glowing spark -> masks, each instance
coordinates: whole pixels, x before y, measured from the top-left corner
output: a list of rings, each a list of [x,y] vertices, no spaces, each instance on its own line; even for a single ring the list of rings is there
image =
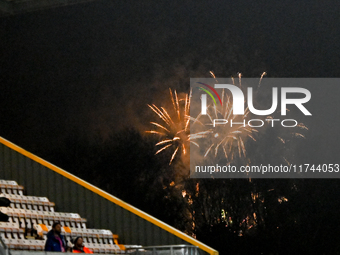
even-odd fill
[[[245,141],[248,137],[255,142],[254,133],[258,132],[256,129],[249,127],[247,123],[245,126],[241,125],[223,125],[220,127],[210,128],[207,130],[199,131],[191,135],[191,139],[203,138],[209,138],[206,140],[211,142],[204,155],[206,158],[210,152],[213,152],[214,157],[218,156],[220,149],[225,157],[230,160],[234,159],[236,153],[241,158],[245,158],[247,154],[246,151]],[[245,116],[237,115],[233,115],[232,97],[222,91],[222,106],[212,104],[207,107],[207,115],[203,116],[199,115],[198,117],[200,122],[204,124],[203,129],[212,125],[214,119],[226,119],[228,124],[232,120],[235,122],[243,122],[249,111],[247,108]]]
[[[259,87],[263,78],[267,73],[265,72],[263,72],[260,78],[260,80],[258,86]]]
[[[172,145],[170,144],[168,145],[167,145],[162,148],[155,153],[156,154],[157,154],[170,146]]]
[[[157,123],[152,122],[150,123],[161,128],[168,132],[171,132],[163,126]]]
[[[156,146],[159,145],[170,142],[174,141],[170,139],[166,139],[168,140],[164,140],[157,143]]]
[[[279,137],[278,138],[281,142],[285,144],[285,140],[283,138]]]
[[[239,85],[241,89],[242,87],[241,80],[242,74],[240,73],[238,73],[239,81]]]
[[[155,153],[157,154],[165,150],[175,148],[170,159],[169,164],[171,164],[176,156],[181,152],[181,155],[187,155],[189,143],[190,143],[189,125],[190,119],[189,113],[190,109],[190,101],[191,95],[185,94],[185,97],[179,97],[176,91],[172,92],[170,88],[169,90],[171,102],[172,108],[171,106],[169,110],[165,107],[158,107],[154,104],[148,105],[151,110],[160,118],[161,123],[155,122],[150,122],[155,128],[156,130],[145,131],[148,133],[154,134],[158,134],[162,140],[156,143],[156,146],[162,145],[166,145],[159,150]],[[192,143],[197,146],[199,145],[195,142]]]
[[[156,134],[165,135],[165,133],[154,131],[145,131],[148,133]]]
[[[170,160],[169,165],[171,164],[179,148],[180,147],[177,147],[172,156]]]
[[[215,74],[211,71],[209,71],[212,77],[215,78],[216,78]]]

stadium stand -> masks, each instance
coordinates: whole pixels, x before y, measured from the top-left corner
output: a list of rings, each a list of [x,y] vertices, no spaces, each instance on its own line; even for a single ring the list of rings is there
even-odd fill
[[[72,241],[78,236],[82,236],[86,247],[90,248],[94,253],[108,253],[112,254],[123,253],[125,246],[118,244],[118,235],[114,235],[110,230],[100,229],[90,229],[86,228],[86,219],[82,218],[76,213],[55,212],[54,209],[55,204],[51,202],[45,197],[27,196],[23,195],[24,188],[14,181],[0,180],[0,188],[1,192],[0,197],[8,198],[11,202],[10,207],[0,207],[0,211],[9,217],[9,222],[0,222],[0,236],[8,248],[16,250],[43,251],[47,233],[52,228],[53,222],[58,221],[62,224],[62,232],[68,241]]]
[[[43,251],[47,234],[54,221],[60,221],[63,227],[62,231],[68,241],[78,236],[82,236],[86,246],[96,253],[115,254],[127,253],[149,255],[219,255],[217,251],[196,239],[129,204],[97,187],[27,151],[5,139],[0,136],[0,180],[0,203],[0,221],[4,218],[6,222],[0,222],[0,251],[0,255],[54,255]]]

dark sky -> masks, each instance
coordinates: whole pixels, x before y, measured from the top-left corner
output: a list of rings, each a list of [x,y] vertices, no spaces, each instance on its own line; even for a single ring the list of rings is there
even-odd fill
[[[68,137],[77,136],[90,141],[98,136],[104,140],[126,126],[133,126],[139,129],[144,128],[151,113],[146,104],[152,102],[161,102],[170,87],[188,93],[190,77],[209,77],[209,71],[214,70],[217,76],[228,77],[241,71],[245,77],[258,77],[265,70],[269,77],[339,77],[340,29],[339,1],[242,1],[98,1],[0,18],[0,135],[38,155],[45,155],[62,147]],[[334,139],[331,148],[337,145]]]

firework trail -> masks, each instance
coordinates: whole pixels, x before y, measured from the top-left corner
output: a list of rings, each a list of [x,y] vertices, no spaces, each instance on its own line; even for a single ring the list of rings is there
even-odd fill
[[[160,122],[150,122],[155,128],[154,130],[146,131],[148,133],[159,135],[161,140],[155,146],[161,146],[161,148],[157,150],[156,154],[157,154],[165,150],[174,150],[170,159],[169,166],[176,156],[180,153],[183,155],[188,155],[189,139],[189,132],[190,134],[189,125],[190,119],[189,115],[190,109],[190,95],[186,94],[183,98],[179,98],[175,89],[174,94],[173,92],[169,89],[172,106],[173,107],[168,110],[163,107],[158,107],[154,104],[148,105],[151,109],[159,118]]]

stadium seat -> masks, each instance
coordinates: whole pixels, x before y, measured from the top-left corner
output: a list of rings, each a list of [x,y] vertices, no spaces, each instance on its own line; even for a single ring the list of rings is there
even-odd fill
[[[8,229],[14,230],[15,229],[19,229],[19,228],[18,224],[9,222],[0,222],[0,232],[3,232],[7,230]]]
[[[118,235],[114,235],[110,230],[100,229],[87,229],[86,224],[86,219],[81,218],[79,214],[75,213],[55,212],[54,208],[55,204],[45,197],[27,196],[23,196],[23,187],[19,185],[14,181],[0,180],[0,197],[5,197],[11,201],[10,207],[0,207],[0,212],[5,214],[9,217],[8,222],[0,222],[0,235],[8,247],[15,250],[43,251],[47,237],[47,233],[51,230],[54,222],[59,221],[62,226],[62,233],[66,238],[66,240],[73,240],[78,236],[82,237],[85,245],[95,253],[110,254],[117,254],[124,253],[125,247],[118,243]]]
[[[46,236],[49,230],[47,226],[43,224],[34,224],[33,227],[37,232],[38,235],[42,237]]]
[[[26,196],[10,194],[2,193],[1,192],[0,197],[5,197],[12,201],[11,207],[13,208],[22,209],[34,210],[49,211],[54,212],[54,208],[55,204],[51,202],[45,197],[40,197]]]
[[[17,185],[19,184],[15,181],[7,180],[0,180],[0,185]]]
[[[0,212],[9,215],[9,221],[14,223],[18,223],[21,228],[30,227],[34,224],[39,224],[52,225],[56,221],[60,221],[63,226],[75,225],[81,228],[86,228],[86,220],[81,218],[80,218],[79,214],[71,213],[63,213],[53,212],[39,211],[23,209],[11,208],[0,208]]]
[[[14,181],[7,181],[1,180],[0,185],[0,189],[1,193],[10,194],[23,195],[23,187],[19,185]]]
[[[2,236],[2,238],[9,249],[21,250],[22,248],[22,247],[18,239],[14,239],[8,238]]]
[[[41,240],[27,239],[28,240],[23,239],[22,241],[21,239],[21,243],[27,247],[24,248],[31,250],[40,251],[44,250],[45,242],[45,240]]]
[[[98,229],[92,229],[74,228],[70,228],[71,232],[71,235],[73,239],[78,236],[82,236],[85,242],[88,243],[108,244],[116,244],[114,241],[114,236],[115,236],[119,237],[117,235],[113,235],[111,231],[110,230]]]

